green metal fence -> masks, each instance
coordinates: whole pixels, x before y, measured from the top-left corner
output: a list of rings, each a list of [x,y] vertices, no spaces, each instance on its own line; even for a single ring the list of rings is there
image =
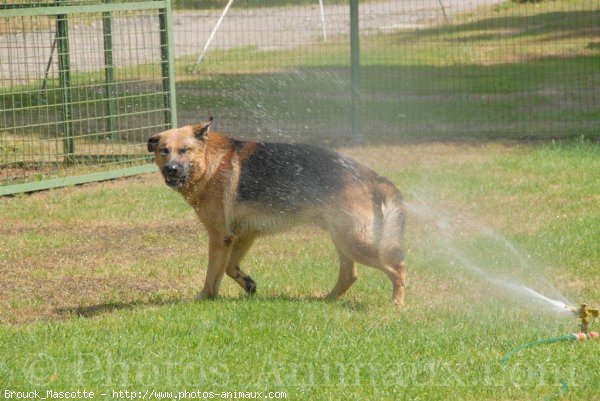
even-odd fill
[[[546,140],[582,137],[599,139],[600,132],[600,0],[376,0],[344,1],[292,0],[268,1],[269,7],[256,7],[263,2],[255,0],[234,0],[203,57],[199,57],[229,0],[177,0],[175,5],[197,6],[196,10],[177,10],[174,14],[177,67],[178,115],[180,124],[194,122],[210,113],[214,115],[216,128],[240,137],[270,140],[297,141],[343,146],[355,143],[351,134],[361,127],[364,144],[399,143],[407,141],[453,140]],[[351,37],[360,38],[360,71],[352,70]],[[359,35],[352,35],[352,5],[358,5]],[[360,86],[353,84],[359,72]]]
[[[0,1],[0,195],[118,177],[152,170],[144,144],[151,134],[176,124],[172,47],[170,31],[171,11],[169,1],[77,0],[36,1]]]

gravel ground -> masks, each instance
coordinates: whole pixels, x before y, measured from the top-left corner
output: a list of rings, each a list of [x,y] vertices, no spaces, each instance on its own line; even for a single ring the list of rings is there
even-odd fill
[[[259,49],[266,50],[287,48],[324,41],[320,10],[316,0],[315,5],[293,6],[252,9],[236,9],[234,3],[211,44],[210,49],[255,46]],[[444,23],[446,17],[451,20],[454,15],[469,10],[500,3],[500,0],[385,0],[360,4],[361,30],[362,34],[403,29],[413,29],[437,23]],[[42,78],[49,58],[54,37],[53,29],[0,35],[0,87],[6,87],[16,84]],[[113,17],[114,62],[116,67],[160,61],[158,22],[155,16]],[[204,11],[176,11],[173,16],[175,56],[199,54],[205,44],[221,13],[217,10]],[[102,22],[97,18],[86,23],[70,24],[70,59],[73,71],[89,71],[102,69],[103,63]],[[328,5],[325,0],[325,31],[328,36],[347,35],[349,31],[349,10],[347,5]],[[54,63],[49,76],[56,76],[56,50],[53,56]]]
[[[211,48],[226,48],[246,46],[255,46],[260,49],[277,49],[308,44],[323,40],[323,27],[317,0],[314,6],[279,7],[273,8],[236,10],[234,3],[211,44]],[[413,29],[445,21],[444,12],[449,19],[458,13],[502,2],[497,0],[388,0],[360,4],[360,30],[364,34],[402,29]],[[218,11],[176,13],[174,17],[175,49],[177,55],[195,54],[201,51],[220,15]],[[325,31],[328,36],[345,35],[349,34],[349,9],[347,5],[327,5],[325,0]],[[440,6],[440,1],[444,6],[444,11]]]

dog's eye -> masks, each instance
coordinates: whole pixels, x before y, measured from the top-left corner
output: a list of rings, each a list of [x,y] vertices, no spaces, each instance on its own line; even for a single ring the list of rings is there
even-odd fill
[[[190,151],[190,148],[186,147],[179,149],[179,154],[183,155],[184,154],[185,154]]]
[[[160,154],[166,155],[170,152],[168,148],[164,147],[161,147],[159,150]]]

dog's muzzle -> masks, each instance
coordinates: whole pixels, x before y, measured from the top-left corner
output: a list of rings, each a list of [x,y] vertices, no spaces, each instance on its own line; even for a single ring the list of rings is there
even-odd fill
[[[184,185],[188,178],[189,172],[189,166],[184,164],[170,163],[172,164],[167,164],[163,167],[162,172],[165,179],[166,184],[170,187],[174,188],[178,188]]]

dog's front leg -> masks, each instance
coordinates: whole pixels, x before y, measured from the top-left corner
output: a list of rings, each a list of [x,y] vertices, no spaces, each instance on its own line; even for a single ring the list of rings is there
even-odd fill
[[[220,232],[209,233],[209,259],[207,272],[204,287],[197,297],[197,299],[211,298],[217,296],[219,291],[219,287],[230,259],[233,239],[231,235]]]
[[[235,157],[229,158],[229,164],[222,162],[220,167],[224,171],[218,170],[218,179],[213,182],[213,190],[222,196],[216,198],[208,209],[212,211],[209,216],[207,227],[209,235],[209,261],[205,285],[198,297],[199,299],[217,296],[220,284],[225,273],[230,260],[233,246],[235,239],[232,229],[232,220],[235,197],[235,193],[239,178],[239,163]]]

